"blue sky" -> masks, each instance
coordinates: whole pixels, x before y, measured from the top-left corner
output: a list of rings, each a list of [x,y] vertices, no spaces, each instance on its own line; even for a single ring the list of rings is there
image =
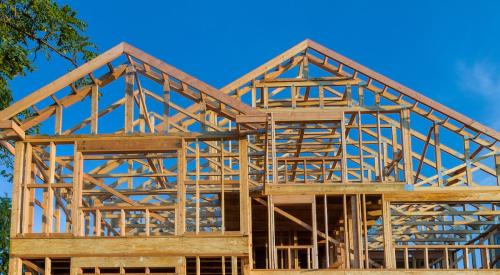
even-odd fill
[[[88,34],[97,45],[100,51],[104,51],[123,40],[216,87],[221,87],[306,38],[314,40],[435,100],[500,131],[500,46],[500,1],[459,1],[227,1],[88,1],[67,1],[77,12],[79,17],[88,22]],[[25,77],[16,79],[11,83],[17,100],[65,73],[69,65],[55,56],[51,61],[37,60],[37,71]],[[10,190],[4,184],[0,184],[0,194]]]

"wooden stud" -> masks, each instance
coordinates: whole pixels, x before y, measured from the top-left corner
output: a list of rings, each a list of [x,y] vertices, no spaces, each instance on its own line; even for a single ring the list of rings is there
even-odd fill
[[[134,110],[134,88],[135,76],[133,67],[127,67],[125,78],[125,124],[124,130],[125,128],[125,133],[129,134],[133,132]]]
[[[98,122],[99,110],[98,106],[99,94],[99,89],[97,85],[92,85],[91,92],[91,127],[90,125],[91,130],[91,134],[97,134],[98,132]]]

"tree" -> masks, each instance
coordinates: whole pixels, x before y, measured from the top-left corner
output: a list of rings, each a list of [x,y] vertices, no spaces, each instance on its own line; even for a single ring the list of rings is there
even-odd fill
[[[92,59],[95,55],[96,47],[84,33],[87,27],[86,23],[76,17],[76,12],[66,5],[60,5],[50,0],[0,0],[0,111],[13,103],[13,93],[9,86],[9,82],[16,77],[23,76],[35,70],[35,63],[38,56],[42,55],[47,59],[56,56],[67,61],[70,68],[77,67],[79,63]],[[8,260],[10,212],[10,198],[0,198],[0,274],[8,274]],[[0,166],[4,166],[0,171],[0,176],[12,181],[12,174],[13,160],[11,154],[4,147],[0,145]],[[21,119],[33,115],[27,110],[17,116]],[[35,133],[38,129],[30,129],[28,133]]]
[[[10,198],[6,197],[0,197],[0,274],[8,274],[9,249],[10,220],[10,216],[11,202]]]
[[[67,61],[70,67],[76,67],[83,61],[87,61],[95,57],[96,47],[84,33],[87,27],[86,23],[76,17],[76,12],[66,5],[61,6],[50,0],[0,0],[0,111],[13,103],[13,93],[9,86],[9,81],[16,77],[25,75],[36,69],[34,64],[38,55],[42,55],[48,60],[54,55]],[[0,169],[0,176],[12,179],[11,174],[13,162],[10,154],[4,147],[0,145],[0,165],[7,169]],[[31,115],[30,111],[26,110],[19,115],[21,119]],[[38,129],[30,129],[31,133]]]

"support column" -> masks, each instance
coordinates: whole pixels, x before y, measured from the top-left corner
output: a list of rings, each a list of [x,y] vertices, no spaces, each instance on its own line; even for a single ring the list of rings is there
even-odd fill
[[[125,133],[133,133],[134,111],[134,95],[133,97],[134,92],[135,70],[133,67],[129,66],[126,70],[125,79],[125,120],[124,127]]]
[[[22,142],[16,142],[15,147],[15,159],[13,175],[12,200],[11,223],[10,236],[15,236],[20,232],[21,216],[21,204],[22,200],[21,198],[22,194],[23,172],[24,161],[25,153],[25,144]]]
[[[176,220],[176,235],[183,235],[185,231],[185,196],[186,192],[184,178],[185,180],[186,168],[186,143],[183,138],[181,142],[181,147],[178,151],[178,155],[177,186],[177,208],[176,215],[177,213]]]
[[[268,197],[267,207],[268,211],[268,251],[269,269],[275,269],[276,267],[277,260],[276,259],[277,257],[275,247],[275,228],[274,224],[275,220],[274,209],[274,204],[272,200],[272,196],[270,194]]]
[[[385,200],[383,196],[382,197],[383,230],[384,244],[384,254],[385,268],[391,269],[395,269],[395,257],[393,244],[392,237],[391,216],[390,209],[390,202]]]
[[[21,258],[17,257],[13,257],[11,256],[9,260],[9,274],[12,275],[22,275],[22,262]]]
[[[410,122],[410,113],[409,109],[403,109],[401,112],[401,122],[402,144],[403,151],[404,169],[404,174],[405,178],[404,181],[408,184],[413,184],[413,178],[412,171],[413,171],[412,164],[411,145]]]
[[[82,153],[77,150],[77,144],[75,141],[74,146],[74,152],[73,175],[73,185],[72,189],[73,189],[71,210],[72,212],[72,232],[74,236],[81,236],[82,230],[81,217],[81,213],[80,209],[81,205],[81,192],[83,176],[83,158]]]
[[[240,226],[240,230],[243,235],[248,235],[249,231],[250,205],[249,197],[248,180],[248,142],[246,138],[239,140],[240,164]]]
[[[317,197],[313,196],[313,200],[311,205],[312,211],[311,215],[313,231],[312,233],[313,237],[313,244],[312,259],[313,269],[317,269],[319,268],[318,257],[318,241],[317,234],[318,236],[317,223],[317,211],[316,198]],[[328,242],[328,240],[325,241]]]

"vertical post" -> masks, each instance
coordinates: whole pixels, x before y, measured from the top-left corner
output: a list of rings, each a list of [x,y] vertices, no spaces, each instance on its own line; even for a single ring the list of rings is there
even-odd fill
[[[10,232],[10,236],[13,237],[20,233],[21,217],[21,207],[23,187],[23,165],[25,169],[26,167],[24,162],[25,152],[25,143],[20,141],[15,143],[15,158],[13,176],[12,199],[11,224]]]
[[[312,233],[313,235],[313,246],[312,257],[313,269],[317,269],[319,268],[318,257],[318,245],[317,234],[318,236],[317,227],[317,213],[316,196],[313,196],[313,199],[311,207],[312,207],[312,211],[311,215],[313,231]],[[325,241],[328,242],[328,240]]]
[[[292,83],[291,90],[291,98],[292,108],[296,109],[297,99],[297,87],[293,84]]]
[[[146,208],[145,211],[145,236],[148,237],[150,236],[150,212],[149,208]],[[176,232],[178,231],[177,226],[178,226],[176,222]],[[177,214],[177,211],[176,212]]]
[[[328,217],[328,199],[326,194],[324,194],[324,199],[323,197],[324,203],[324,213],[325,233],[325,249],[326,267],[329,268],[330,266],[330,251],[329,246],[330,248],[329,233],[329,229],[328,222],[329,224]]]
[[[200,190],[199,186],[200,172],[200,158],[199,139],[196,139],[195,142],[195,198],[195,230],[196,234],[198,234],[200,230]]]
[[[80,211],[81,201],[81,192],[80,192],[83,174],[82,167],[83,162],[82,158],[82,154],[77,149],[77,144],[75,141],[74,146],[73,181],[72,208],[72,232],[74,236],[80,236],[82,227],[81,222],[81,215]]]
[[[366,198],[366,194],[363,194],[362,197],[363,210],[362,208],[363,216],[363,222],[364,242],[364,246],[365,268],[368,269],[370,268],[369,256],[368,237],[368,230],[367,217]]]
[[[46,225],[45,232],[52,233],[53,229],[53,212],[54,190],[52,185],[55,183],[55,173],[56,151],[56,147],[54,142],[50,142],[49,147],[50,147],[49,160],[49,174],[47,191],[46,218]]]
[[[97,134],[98,132],[98,122],[99,110],[98,105],[99,93],[98,89],[99,89],[97,84],[91,86],[91,134]]]
[[[134,98],[133,93],[134,95],[135,70],[132,66],[128,66],[126,70],[125,77],[125,128],[124,126],[125,133],[129,134],[133,132],[134,112]]]
[[[349,83],[347,86],[346,84],[345,91],[345,98],[347,102],[347,104],[350,108],[352,105],[352,91],[351,86]]]
[[[324,108],[324,89],[323,85],[319,85],[318,87],[319,99],[319,106],[320,108]]]
[[[356,263],[358,268],[363,268],[363,247],[362,230],[362,226],[361,203],[361,194],[357,194],[351,197],[356,200],[350,203],[353,207],[353,214],[352,212],[354,223],[353,221],[354,240],[355,246],[354,244],[356,255]]]
[[[442,163],[441,154],[440,139],[440,135],[439,131],[440,125],[435,122],[434,123],[434,140],[435,150],[436,166],[436,170],[438,177],[438,185],[439,187],[443,187]]]
[[[61,135],[62,133],[62,128],[63,110],[63,106],[59,104],[58,103],[55,107],[55,134],[57,135]]]
[[[340,132],[341,140],[341,147],[342,152],[341,159],[341,179],[342,183],[347,183],[347,160],[346,141],[346,131],[344,114],[342,115],[341,124],[341,134]]]
[[[466,177],[467,185],[470,186],[472,185],[472,173],[471,169],[470,150],[470,142],[468,137],[464,137],[464,157],[466,172]]]
[[[272,158],[272,178],[273,176],[272,183],[274,184],[278,184],[278,168],[276,152],[276,142],[275,123],[274,118],[272,112],[271,114],[271,138]]]
[[[428,247],[425,247],[424,250],[424,265],[425,269],[429,269],[429,260]]]
[[[186,147],[186,142],[183,138],[181,142],[181,147],[178,151],[178,155],[177,188],[177,219],[176,224],[177,222],[176,228],[177,230],[176,235],[183,235],[185,231],[185,188],[185,184],[184,179],[185,181],[186,165],[186,157],[185,153]]]
[[[23,273],[22,262],[21,258],[11,256],[9,260],[9,273],[7,274],[14,275],[22,275]]]
[[[384,253],[385,267],[389,269],[395,268],[393,245],[392,244],[392,234],[391,219],[390,206],[390,202],[385,200],[384,196],[382,194],[382,202],[383,226],[384,248]]]
[[[252,80],[251,97],[251,106],[254,108],[256,108],[256,92],[255,81]]]
[[[179,256],[178,266],[176,268],[176,274],[182,275],[186,275],[186,258],[182,256],[180,258]]]
[[[265,86],[261,88],[262,94],[263,103],[264,107],[265,108],[267,109],[268,108],[269,96],[268,92],[268,88],[269,87]]]
[[[468,255],[469,257],[469,254],[468,247],[464,247],[463,257],[464,263],[464,268],[466,269],[470,269],[470,265]]]
[[[22,204],[22,214],[21,223],[22,227],[21,233],[28,233],[28,231],[30,220],[30,214],[29,216],[30,208],[30,190],[27,185],[31,183],[32,175],[32,154],[33,152],[31,143],[26,143],[26,147],[24,161],[25,159],[24,166],[23,193]]]
[[[232,275],[236,275],[238,274],[238,270],[237,257],[235,256],[231,256],[231,267]]]
[[[408,247],[405,247],[404,250],[404,265],[405,269],[409,269],[409,262]]]
[[[359,106],[363,107],[365,105],[364,98],[364,90],[363,86],[358,86],[358,100]]]
[[[201,268],[200,257],[198,256],[196,256],[196,275],[200,275],[201,273]]]
[[[124,209],[121,209],[120,212],[120,236],[126,236],[126,214]]]
[[[361,112],[358,111],[357,116],[358,114],[358,143],[360,158],[360,180],[362,184],[364,181],[364,158],[363,153],[364,155],[363,144],[363,140],[362,135],[363,137],[362,125]],[[362,92],[362,88],[360,87],[359,88]]]
[[[412,184],[413,182],[412,154],[411,145],[410,122],[410,113],[409,109],[404,108],[401,112],[401,126],[402,142],[404,166],[405,172],[404,170],[405,179],[406,184]]]
[[[220,177],[221,193],[220,197],[221,213],[221,228],[222,234],[225,234],[226,224],[225,220],[226,216],[225,209],[226,209],[225,204],[225,164],[224,145],[224,141],[222,138],[219,145],[220,149],[220,171],[221,175]],[[243,205],[241,202],[242,202],[241,197],[241,185],[242,187],[241,176],[242,173],[240,169],[240,211],[241,213]],[[240,228],[243,219],[243,215],[240,215]],[[242,227],[239,231],[243,231]],[[240,159],[240,163],[241,165],[241,161]]]
[[[95,235],[97,236],[101,236],[102,234],[102,226],[101,228],[102,222],[102,215],[100,210],[98,209],[96,209],[95,218]]]
[[[24,161],[25,153],[25,143],[18,141],[15,145],[15,159],[13,175],[12,200],[12,212],[11,221],[10,236],[13,237],[20,233],[21,217],[21,205],[22,199],[21,197],[23,189],[23,166],[26,168]],[[22,275],[22,260],[17,257],[10,256],[9,263],[9,274],[16,275]]]
[[[248,183],[248,142],[246,137],[239,140],[240,168],[240,230],[243,235],[248,235],[249,231],[250,207]]]
[[[275,269],[277,265],[276,264],[276,257],[277,257],[275,249],[275,237],[274,216],[274,205],[271,194],[270,196],[269,194],[267,203],[268,209],[268,247],[269,269]]]
[[[393,157],[394,159],[396,155],[397,157],[398,152],[397,148],[398,148],[397,134],[397,130],[395,126],[392,126],[391,128],[392,142],[392,151]],[[399,170],[398,165],[399,161],[395,163],[394,164],[394,181],[398,182],[399,180]]]
[[[444,264],[445,269],[450,269],[449,260],[449,254],[448,247],[445,247],[444,254],[444,260],[445,260]]]
[[[344,268],[346,269],[350,269],[350,246],[349,237],[348,226],[347,205],[347,197],[344,193],[343,198],[343,214],[344,244],[344,248],[345,264]]]
[[[51,271],[51,267],[52,263],[50,258],[49,257],[45,257],[45,266],[44,271],[45,273],[43,274],[47,275],[51,275],[52,274]]]
[[[377,137],[377,150],[378,156],[377,161],[379,170],[378,172],[379,176],[379,180],[384,183],[385,178],[384,169],[384,165],[382,151],[383,151],[382,144],[381,135],[382,137],[381,130],[380,113],[378,110],[376,113],[376,117]]]
[[[164,109],[163,116],[163,128],[161,132],[162,134],[166,134],[169,132],[170,124],[169,118],[170,108],[170,84],[168,76],[169,75],[163,74],[163,105]]]

